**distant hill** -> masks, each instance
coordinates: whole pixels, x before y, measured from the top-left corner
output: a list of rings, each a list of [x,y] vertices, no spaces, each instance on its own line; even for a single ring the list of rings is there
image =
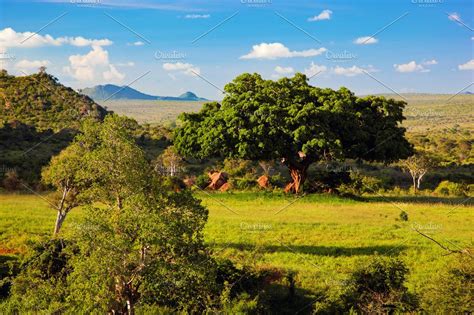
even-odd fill
[[[89,88],[85,88],[78,91],[83,94],[88,96],[94,100],[98,101],[103,100],[155,100],[178,101],[205,101],[206,99],[198,97],[197,95],[192,92],[187,92],[177,97],[167,96],[155,96],[143,93],[130,87],[126,86],[119,86],[111,84],[104,85],[99,85]]]
[[[20,123],[35,127],[39,130],[45,130],[50,129],[57,131],[65,128],[74,129],[79,127],[79,122],[82,117],[94,117],[101,120],[107,113],[105,109],[86,96],[78,93],[74,90],[59,83],[56,78],[46,72],[42,72],[26,76],[15,77],[2,70],[0,73],[0,125],[14,121]]]

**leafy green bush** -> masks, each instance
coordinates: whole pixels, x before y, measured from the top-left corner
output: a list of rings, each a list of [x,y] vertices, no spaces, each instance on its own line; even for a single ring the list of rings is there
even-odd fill
[[[370,260],[368,264],[364,264],[354,271],[350,277],[345,283],[342,293],[338,296],[330,295],[319,299],[314,305],[314,310],[316,313],[327,314],[357,313],[358,314],[387,314],[412,312],[418,310],[418,300],[413,294],[409,293],[405,285],[406,276],[409,271],[405,264],[398,259],[388,258],[376,256]]]
[[[445,180],[440,183],[434,191],[435,194],[445,196],[465,196],[466,194],[467,188],[464,184],[452,182]]]
[[[428,285],[422,296],[422,307],[424,311],[430,314],[472,314],[474,311],[474,266],[472,257],[468,255],[463,255],[458,257],[453,266],[436,276]]]
[[[403,221],[408,221],[408,213],[406,213],[406,212],[402,210],[399,215],[400,220]]]
[[[206,174],[200,174],[196,179],[196,186],[197,186],[202,189],[205,189],[210,183],[210,179],[208,175]]]
[[[238,178],[232,179],[231,177],[230,181],[229,181],[232,187],[237,189],[240,190],[246,190],[251,189],[256,187],[257,183],[258,182],[254,179],[250,178]]]
[[[342,193],[352,194],[356,195],[360,195],[366,193],[372,194],[377,192],[383,187],[382,182],[380,179],[370,176],[363,175],[359,172],[355,171],[350,173],[350,183],[345,183],[339,186],[338,190]]]

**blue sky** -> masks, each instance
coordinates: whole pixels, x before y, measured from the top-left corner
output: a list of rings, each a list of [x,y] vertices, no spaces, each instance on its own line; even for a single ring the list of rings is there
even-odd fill
[[[424,0],[360,1],[290,1],[268,0],[204,1],[131,1],[81,0],[59,1],[10,1],[0,0],[0,50],[2,67],[15,74],[20,75],[37,71],[38,66],[43,65],[64,84],[76,88],[108,83],[127,85],[147,93],[158,95],[177,95],[189,90],[211,99],[221,99],[222,93],[218,90],[242,72],[257,72],[266,78],[273,79],[299,72],[315,75],[310,82],[317,86],[335,88],[345,86],[358,94],[407,92],[456,93],[465,88],[472,91],[474,62],[473,57],[473,1]]]

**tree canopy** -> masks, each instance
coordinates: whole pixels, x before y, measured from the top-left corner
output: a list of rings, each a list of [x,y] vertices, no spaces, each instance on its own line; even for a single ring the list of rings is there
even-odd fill
[[[293,180],[289,189],[298,193],[305,179],[308,166],[318,161],[349,158],[373,161],[392,162],[412,155],[412,147],[405,138],[405,129],[399,126],[404,118],[402,112],[406,103],[378,96],[356,97],[351,91],[343,87],[336,91],[328,88],[323,89],[309,85],[307,77],[299,72],[293,78],[283,78],[277,81],[265,80],[258,74],[245,73],[237,77],[224,88],[226,95],[221,103],[214,102],[206,104],[200,112],[181,115],[182,126],[175,131],[174,145],[183,155],[197,158],[218,157],[226,157],[256,160],[267,160],[280,159],[290,170]]]

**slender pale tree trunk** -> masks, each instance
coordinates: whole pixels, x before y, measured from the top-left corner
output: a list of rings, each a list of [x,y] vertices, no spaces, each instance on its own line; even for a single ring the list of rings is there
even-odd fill
[[[55,224],[54,233],[52,234],[56,235],[58,234],[66,217],[66,213],[61,212],[63,211],[58,211],[57,214],[57,216]]]

